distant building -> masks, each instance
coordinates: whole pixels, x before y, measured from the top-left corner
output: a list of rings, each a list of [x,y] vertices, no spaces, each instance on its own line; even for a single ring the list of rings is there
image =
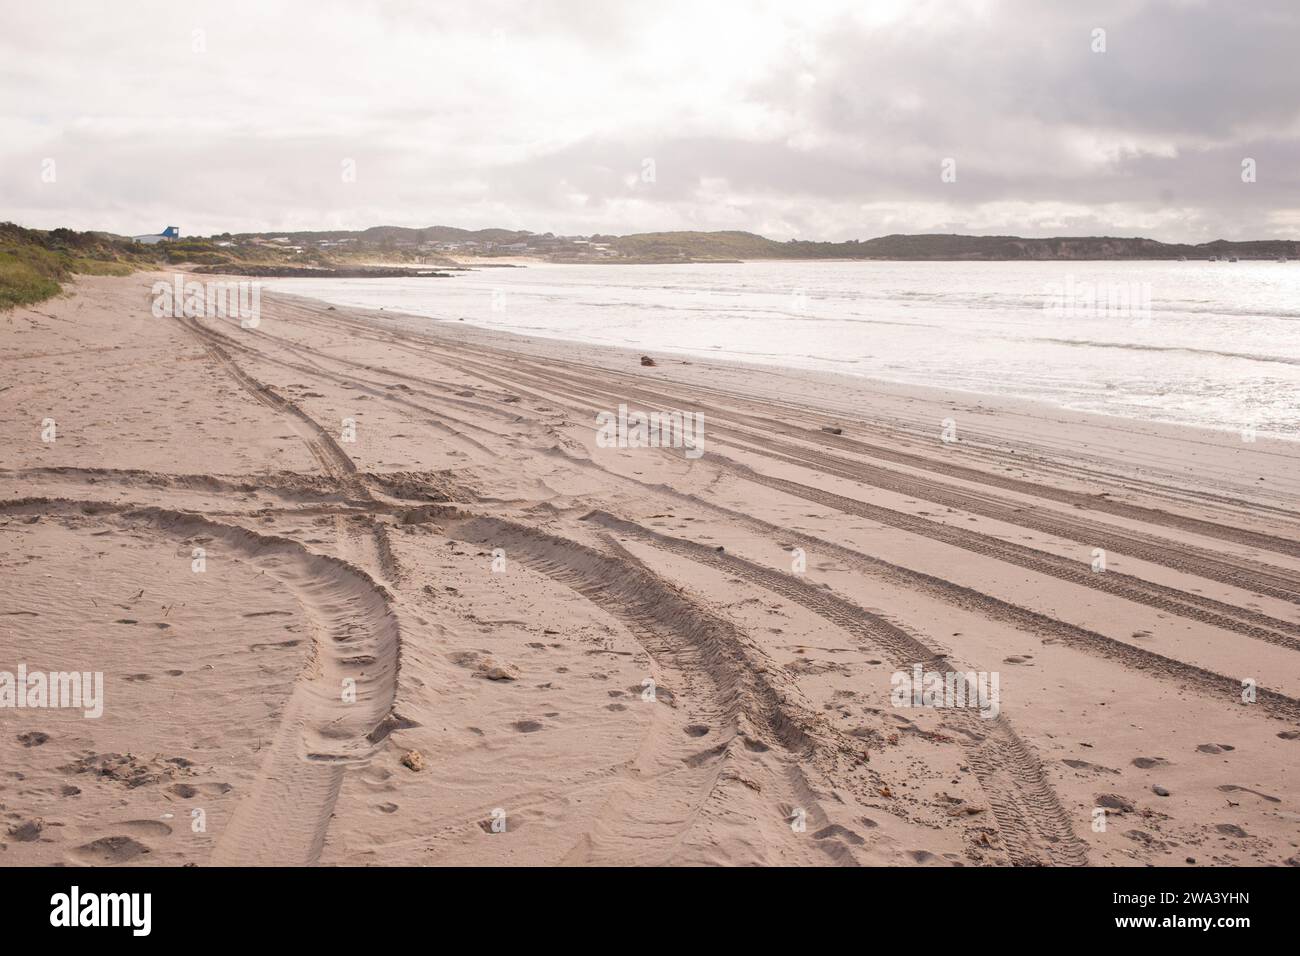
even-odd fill
[[[168,226],[162,233],[158,234],[134,236],[131,238],[135,241],[144,244],[156,244],[165,240],[174,240],[180,238],[179,229],[175,226]]]

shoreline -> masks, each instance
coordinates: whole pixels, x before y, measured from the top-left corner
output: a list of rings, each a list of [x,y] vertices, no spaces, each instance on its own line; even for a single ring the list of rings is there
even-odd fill
[[[1295,766],[1300,740],[1300,475],[1290,443],[1059,409],[1036,402],[771,367],[641,354],[267,292],[256,329],[227,318],[153,318],[147,293],[157,274],[77,279],[66,296],[1,316],[0,363],[9,374],[0,469],[0,556],[7,578],[1,667],[104,673],[103,716],[95,721],[58,709],[13,711],[0,759],[24,775],[11,792],[5,864],[371,864],[1218,865],[1297,863]],[[703,414],[703,455],[672,447],[603,447],[595,416],[620,406]],[[986,676],[1000,696],[994,708],[899,705],[890,690],[914,669]]]
[[[661,349],[653,358],[669,357],[658,364],[664,369],[681,372],[684,367],[698,366],[697,376],[707,370],[732,371],[737,379],[753,376],[769,376],[827,383],[841,389],[892,393],[898,399],[918,399],[935,406],[968,404],[977,399],[1012,413],[1019,409],[1028,417],[1063,416],[1070,422],[1104,429],[1129,424],[1136,433],[1149,432],[1158,436],[1173,439],[1201,436],[1215,445],[1229,450],[1242,443],[1239,431],[1225,427],[1148,419],[1117,413],[1073,409],[1038,398],[965,389],[953,386],[929,385],[833,371],[750,362],[741,359],[706,357]],[[570,354],[575,349],[594,360],[604,352],[637,362],[644,349],[490,328],[470,321],[422,315],[394,310],[342,305],[315,296],[278,289],[268,295],[282,295],[364,315],[376,322],[400,320],[409,331],[420,333],[423,327],[442,326],[472,330],[485,336],[484,341],[507,348],[513,340],[550,355]],[[1254,448],[1247,451],[1290,456],[1292,443],[1300,443],[1300,436],[1291,437],[1283,433],[1260,431]],[[1261,443],[1279,443],[1282,447],[1275,450],[1260,448]]]
[[[592,334],[591,346],[652,352],[656,349],[673,359],[701,363],[731,363],[751,369],[783,369],[799,375],[841,374],[873,384],[935,389],[953,396],[978,397],[999,402],[1032,402],[1054,410],[1154,425],[1169,425],[1241,437],[1253,421],[1252,437],[1291,443],[1300,441],[1293,414],[1273,400],[1258,400],[1243,388],[1233,389],[1229,398],[1216,399],[1215,376],[1240,376],[1231,381],[1253,381],[1255,376],[1271,376],[1275,395],[1284,394],[1294,378],[1295,360],[1261,348],[1259,355],[1234,352],[1221,342],[1198,348],[1186,341],[1187,331],[1179,331],[1187,319],[1172,306],[1179,346],[1161,350],[1143,334],[1105,331],[1091,342],[1088,331],[1072,326],[1069,337],[1057,339],[1016,317],[1015,332],[1050,361],[1059,361],[1066,370],[1080,361],[1093,377],[1075,375],[1043,376],[1028,370],[1011,381],[994,376],[988,353],[994,334],[975,341],[982,354],[976,364],[960,371],[962,382],[950,385],[933,378],[946,367],[917,353],[918,342],[899,349],[848,351],[852,358],[839,360],[826,343],[851,342],[859,328],[869,329],[874,323],[855,313],[845,323],[819,313],[833,327],[808,356],[775,355],[772,323],[757,323],[752,355],[745,355],[740,341],[731,341],[721,355],[704,347],[728,335],[684,332],[694,349],[677,352],[654,343],[659,338],[635,309],[618,312],[619,323],[631,323],[623,337],[642,341],[638,346],[599,341],[602,332],[590,308],[571,321],[543,312],[537,324],[559,326],[553,335],[526,328],[496,330],[538,341],[584,343],[573,335]],[[405,285],[390,291],[350,287],[296,292],[292,284],[278,283],[270,288],[351,308],[368,308],[383,316],[421,305],[424,298]],[[479,319],[496,323],[499,319],[477,311],[473,296],[487,291],[470,280],[465,290],[450,289],[442,316],[403,312],[418,321],[461,321],[482,329]],[[1165,359],[1163,351],[1178,352],[1167,361],[1172,371],[1162,383],[1132,368],[1138,358],[1157,368]],[[544,299],[573,291],[565,280],[535,276]],[[962,335],[965,328],[955,327],[940,335]],[[1070,346],[1082,347],[1082,357],[1074,358]],[[916,338],[915,328],[904,332]]]

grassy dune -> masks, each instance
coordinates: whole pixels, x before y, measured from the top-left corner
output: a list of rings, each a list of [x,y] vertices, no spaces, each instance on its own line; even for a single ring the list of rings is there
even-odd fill
[[[128,238],[101,232],[77,232],[69,229],[41,230],[29,229],[5,222],[0,224],[0,311],[34,304],[59,294],[63,284],[76,275],[103,275],[124,276],[141,269],[156,269],[178,264],[189,266],[214,266],[244,264],[277,265],[293,256],[288,251],[247,243],[223,247],[210,240],[190,239],[144,246]]]
[[[128,240],[99,233],[80,233],[64,229],[46,231],[25,229],[10,223],[0,223],[0,310],[37,303],[59,293],[63,283],[76,274],[95,275],[127,275],[137,269],[156,265],[156,259]]]

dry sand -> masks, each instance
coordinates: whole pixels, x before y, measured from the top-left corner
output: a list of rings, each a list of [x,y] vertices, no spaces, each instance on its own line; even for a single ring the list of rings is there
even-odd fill
[[[0,317],[0,669],[103,672],[103,717],[66,709],[0,709],[0,864],[724,864],[1051,865],[1296,863],[1300,838],[1300,513],[1297,445],[1066,413],[1031,403],[660,356],[651,368],[627,352],[524,338],[266,294],[257,330],[230,320],[153,318],[147,276],[80,280],[66,297]],[[704,450],[599,448],[594,416],[622,405],[704,413]],[[891,675],[919,661],[928,669],[998,673],[1001,712],[891,705]],[[955,420],[957,441],[940,441],[944,418]],[[44,419],[56,420],[56,441],[42,441]]]

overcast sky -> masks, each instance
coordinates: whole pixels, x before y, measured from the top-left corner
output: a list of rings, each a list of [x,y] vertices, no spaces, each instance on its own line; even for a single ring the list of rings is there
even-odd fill
[[[394,225],[497,226],[574,234],[681,229],[746,229],[777,238],[868,238],[893,232],[1147,235],[1166,240],[1300,237],[1300,0],[1042,2],[720,2],[716,0],[473,2],[62,2],[5,0],[0,26],[0,217],[43,229],[62,225],[131,234],[178,224],[184,234]],[[1256,161],[1256,182],[1241,181],[1245,158]],[[955,160],[955,182],[940,177],[948,158]]]

